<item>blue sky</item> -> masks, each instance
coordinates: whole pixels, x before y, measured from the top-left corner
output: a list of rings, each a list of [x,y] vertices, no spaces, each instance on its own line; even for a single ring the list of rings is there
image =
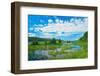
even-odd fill
[[[70,40],[72,41],[77,40],[84,35],[85,32],[88,31],[88,17],[84,17],[80,16],[81,17],[73,16],[61,16],[45,15],[28,15],[28,35],[29,37],[33,37],[48,38],[54,38],[64,40]]]

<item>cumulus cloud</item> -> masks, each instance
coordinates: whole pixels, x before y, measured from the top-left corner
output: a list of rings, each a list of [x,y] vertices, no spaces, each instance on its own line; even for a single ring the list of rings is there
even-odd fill
[[[39,35],[39,37],[44,38],[54,38],[60,36],[70,36],[76,33],[76,34],[80,32],[84,32],[83,33],[87,31],[88,29],[88,19],[87,18],[81,19],[76,19],[74,18],[70,19],[70,21],[66,21],[58,19],[55,20],[55,22],[51,19],[48,20],[48,24],[45,25],[39,24],[35,26],[39,26],[34,29],[36,33],[37,32],[41,32],[43,34]],[[37,36],[35,34],[29,33],[29,36]],[[32,30],[32,28],[29,29]],[[55,33],[52,33],[53,32]]]
[[[67,23],[63,24],[54,24],[41,28],[40,29],[44,32],[86,32],[87,30],[87,25],[79,24],[77,24],[77,26],[73,23],[74,24],[70,23]]]
[[[52,19],[48,19],[48,22],[51,23],[54,21]]]
[[[54,20],[57,22],[55,23],[59,23],[59,19]]]
[[[33,27],[29,28],[30,31],[34,30],[33,29]]]
[[[56,35],[50,34],[45,32],[45,34],[43,31],[42,34],[38,37],[45,38],[54,38],[55,36]]]
[[[28,33],[28,36],[31,37],[35,37],[37,35],[33,33]]]

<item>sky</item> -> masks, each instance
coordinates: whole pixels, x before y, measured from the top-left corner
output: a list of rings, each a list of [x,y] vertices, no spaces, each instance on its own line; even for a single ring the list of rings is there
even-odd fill
[[[80,39],[80,36],[81,38],[84,34],[84,33],[88,31],[88,17],[76,16],[63,16],[47,15],[33,15],[29,14],[28,17],[28,37],[32,37],[47,38],[52,38],[59,39],[67,41],[67,40],[72,41]]]

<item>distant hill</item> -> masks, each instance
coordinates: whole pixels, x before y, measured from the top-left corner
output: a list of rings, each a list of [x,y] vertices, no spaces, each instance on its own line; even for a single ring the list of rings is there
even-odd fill
[[[85,32],[83,37],[82,37],[78,40],[83,41],[87,41],[88,39],[88,32]]]
[[[34,41],[49,41],[54,40],[58,40],[60,39],[51,38],[53,39],[48,38],[44,38],[34,37],[28,37],[28,40],[29,42]],[[62,41],[62,40],[61,39],[61,41]]]
[[[28,37],[28,42],[33,42],[42,41],[46,42],[45,41],[55,42],[56,41],[62,42],[64,40],[54,39],[56,38],[51,39],[49,38],[45,38],[33,37]],[[88,32],[85,32],[83,37],[82,37],[77,41],[87,41],[88,39]],[[71,42],[69,41],[68,41],[66,42]]]
[[[34,41],[42,41],[51,40],[49,39],[43,38],[33,37],[28,37],[28,40],[29,42]]]

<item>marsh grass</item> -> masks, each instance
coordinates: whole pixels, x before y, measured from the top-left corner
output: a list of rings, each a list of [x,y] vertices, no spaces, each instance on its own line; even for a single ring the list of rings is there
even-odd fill
[[[35,56],[35,58],[38,57],[50,60],[63,59],[74,59],[83,58],[87,58],[88,56],[88,52],[87,47],[88,49],[87,44],[87,42],[85,41],[74,41],[76,42],[72,42],[70,43],[64,42],[60,44],[45,44],[42,42],[37,45],[28,44],[30,45],[28,45],[29,55],[28,54],[29,60],[32,60],[33,57],[33,61]],[[44,54],[43,58],[41,54],[41,56],[37,55],[35,55],[35,53],[33,52],[37,51],[42,50],[40,51],[44,50],[49,52],[47,53],[53,57],[46,57]],[[71,49],[73,45],[77,45],[81,47],[80,48],[77,52],[77,49],[76,51],[72,50]],[[60,51],[55,50],[58,48],[60,48]],[[31,55],[32,51],[34,54],[32,54]]]

